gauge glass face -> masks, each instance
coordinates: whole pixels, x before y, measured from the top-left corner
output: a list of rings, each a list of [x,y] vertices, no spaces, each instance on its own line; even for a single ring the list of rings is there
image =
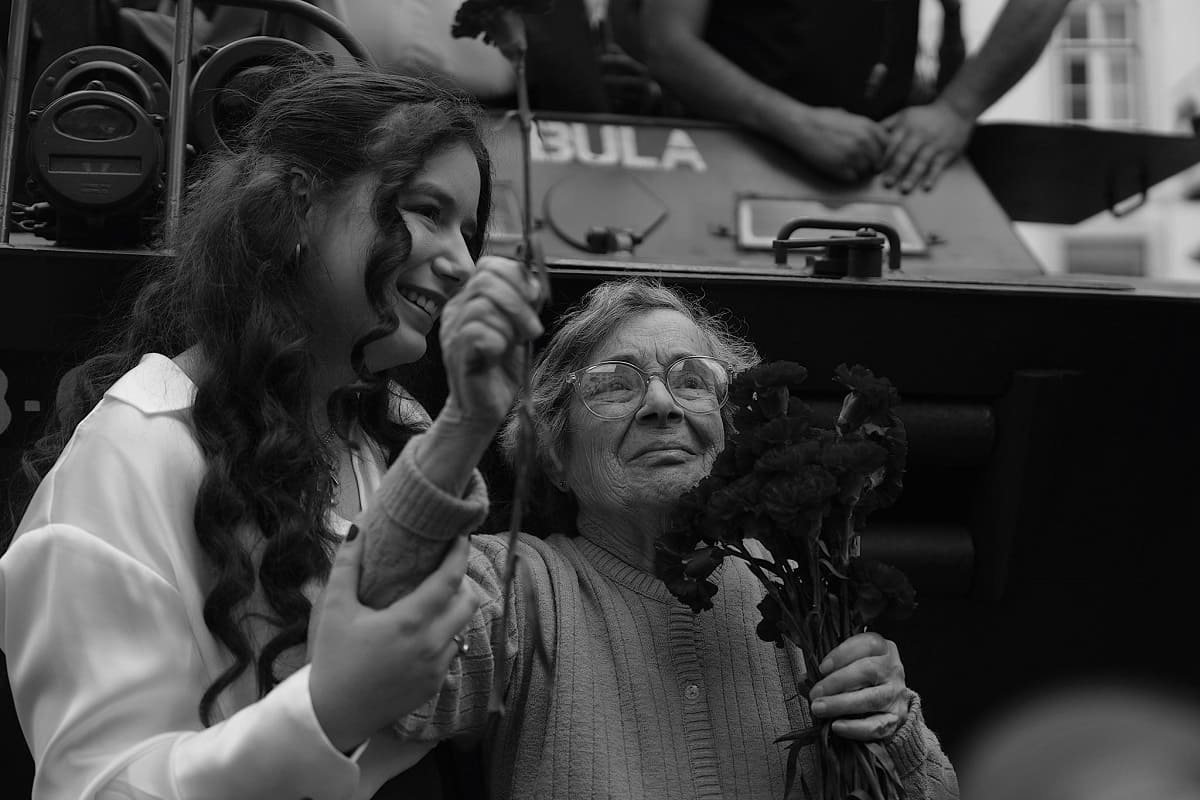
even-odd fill
[[[89,141],[108,141],[124,138],[132,134],[136,127],[136,121],[122,109],[110,104],[97,102],[74,105],[57,114],[54,120],[55,128],[62,134],[77,139]]]

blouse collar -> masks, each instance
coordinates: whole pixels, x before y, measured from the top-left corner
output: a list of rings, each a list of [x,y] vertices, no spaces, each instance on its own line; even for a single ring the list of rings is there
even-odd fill
[[[138,365],[124,375],[106,391],[106,396],[128,403],[147,415],[178,412],[190,408],[194,402],[197,387],[186,374],[172,359],[156,352],[143,355]]]

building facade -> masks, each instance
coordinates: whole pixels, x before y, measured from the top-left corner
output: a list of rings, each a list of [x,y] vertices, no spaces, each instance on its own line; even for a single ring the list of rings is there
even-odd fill
[[[1200,3],[1195,0],[1075,0],[1034,68],[981,118],[985,122],[1017,121],[1074,124],[1134,131],[1194,135],[1193,118],[1200,127]],[[1136,275],[1167,281],[1200,281],[1200,168],[1193,168],[1153,187],[1144,205],[1120,217],[1106,211],[1075,226],[1017,223],[1018,231],[1049,272]],[[983,40],[1006,0],[963,0],[964,34],[969,48],[975,49]]]

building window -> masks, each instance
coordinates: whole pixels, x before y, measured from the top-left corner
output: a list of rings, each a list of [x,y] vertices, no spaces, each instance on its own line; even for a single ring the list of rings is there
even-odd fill
[[[1139,55],[1137,43],[1137,3],[1133,0],[1077,0],[1069,8],[1060,27],[1057,46],[1061,89],[1060,114],[1064,122],[1115,128],[1137,128],[1140,122],[1138,97]]]
[[[1066,240],[1066,269],[1068,273],[1130,276],[1143,276],[1146,272],[1146,240],[1139,236],[1092,236],[1088,237],[1071,237]]]

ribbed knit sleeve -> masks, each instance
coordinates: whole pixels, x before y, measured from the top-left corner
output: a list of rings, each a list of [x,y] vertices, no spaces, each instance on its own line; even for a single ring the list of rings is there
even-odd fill
[[[896,766],[897,771],[904,785],[907,797],[913,800],[958,800],[959,791],[956,773],[942,749],[936,736],[924,721],[920,697],[909,689],[910,700],[909,713],[904,725],[889,739],[884,743]]]
[[[488,510],[488,499],[485,484],[477,471],[473,472],[463,497],[452,495],[431,482],[419,469],[413,457],[423,433],[410,440],[385,475],[367,507],[357,516],[356,523],[365,537],[362,574],[360,580],[359,597],[369,605],[380,608],[411,591],[441,563],[450,544],[455,537],[470,533],[481,524]]]
[[[465,634],[468,652],[453,660],[449,673],[438,694],[423,706],[396,723],[392,730],[402,738],[428,741],[481,734],[491,720],[489,703],[496,674],[496,661],[502,658],[507,659],[509,684],[500,689],[507,696],[514,685],[526,685],[533,665],[532,627],[539,625],[547,647],[553,650],[555,642],[555,612],[549,575],[538,549],[539,541],[522,533],[517,546],[518,571],[513,584],[513,603],[506,628],[503,624],[503,577],[508,555],[507,537],[488,535],[474,537],[466,575],[482,601]],[[523,706],[510,709],[511,713],[526,715],[531,710]],[[539,667],[539,681],[547,678]]]

